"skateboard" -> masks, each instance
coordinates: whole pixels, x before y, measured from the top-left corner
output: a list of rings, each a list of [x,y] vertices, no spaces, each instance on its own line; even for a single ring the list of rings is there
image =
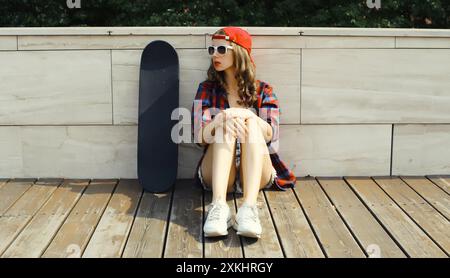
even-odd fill
[[[149,43],[144,49],[141,57],[139,83],[138,149],[137,161],[138,171],[138,180],[145,190],[151,192],[164,192],[169,190],[174,185],[177,176],[178,158],[178,144],[171,139],[171,130],[178,120],[172,120],[171,117],[173,110],[179,107],[179,63],[178,56],[175,50],[168,42],[157,40]]]

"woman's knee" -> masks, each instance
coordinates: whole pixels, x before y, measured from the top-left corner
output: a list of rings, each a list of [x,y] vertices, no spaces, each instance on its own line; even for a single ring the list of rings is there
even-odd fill
[[[264,142],[264,137],[263,135],[257,119],[253,118],[249,118],[247,119],[246,119],[245,123],[247,127],[248,133],[246,133],[245,140],[242,141],[242,143],[260,143]]]
[[[215,131],[214,140],[213,144],[216,143],[227,144],[234,145],[236,141],[236,137],[231,131],[231,130],[225,128],[223,129],[219,129]]]
[[[254,117],[249,117],[251,118],[247,118],[245,121],[246,124],[249,125],[256,125],[258,124],[258,120]]]

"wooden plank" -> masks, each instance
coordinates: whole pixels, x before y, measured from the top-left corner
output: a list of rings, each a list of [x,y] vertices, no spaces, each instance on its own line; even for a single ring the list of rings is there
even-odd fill
[[[63,180],[47,179],[40,179],[26,192],[21,197],[21,198],[2,215],[0,217],[0,255],[4,254],[3,253],[32,218],[58,187]]]
[[[445,216],[448,221],[450,218],[450,196],[447,194],[437,186],[430,181],[424,177],[403,177],[402,175],[401,179],[405,182],[426,200],[437,210]]]
[[[8,50],[17,50],[17,36],[0,36],[0,49],[1,51]]]
[[[450,251],[450,222],[437,211],[418,194],[408,186],[405,182],[398,178],[376,178],[375,180],[382,189],[409,215],[414,221],[418,225],[434,240],[437,245],[441,247],[448,256]],[[448,196],[443,191],[442,194]],[[430,187],[435,185],[431,184]]]
[[[164,254],[164,257],[193,258],[201,258],[203,255],[203,240],[202,221],[203,217],[202,196],[202,189],[191,179],[185,179],[181,180],[177,180],[175,186],[171,213],[167,237]]]
[[[259,66],[259,78],[272,86],[273,92],[276,94],[279,101],[279,106],[283,112],[283,116],[280,117],[280,124],[300,124],[301,94],[301,84],[300,80],[301,72],[301,49],[282,49],[278,48],[256,49],[252,50],[252,54],[256,62]]]
[[[361,249],[337,213],[335,207],[331,204],[315,179],[311,178],[302,178],[298,179],[299,184],[301,184],[294,189],[316,233],[322,247],[328,257],[367,257]]]
[[[385,36],[406,37],[448,37],[450,33],[446,30],[442,29],[431,29],[399,28],[353,28],[331,27],[303,27],[299,28],[289,28],[290,30],[301,31],[303,36],[335,36],[333,35],[342,36],[365,36],[369,37],[376,36],[374,37]],[[35,32],[39,32],[43,29],[41,27],[37,30],[32,30]],[[272,29],[271,27],[267,27],[268,30]],[[57,30],[60,32],[63,30]],[[256,28],[261,28],[259,27],[253,27]],[[49,31],[54,31],[50,29]],[[274,30],[278,30],[278,28]],[[43,30],[44,32],[47,30]]]
[[[375,215],[377,218],[389,232],[394,239],[400,244],[405,252],[411,257],[446,257],[445,253],[404,213],[374,181],[366,178],[348,178],[344,178],[347,182]]]
[[[303,211],[295,196],[294,192],[291,190],[284,192],[276,190],[266,190],[265,193],[271,213],[272,214],[280,241],[286,256],[287,257],[299,257],[303,258],[312,257],[325,257]]]
[[[57,188],[51,197],[37,213],[16,239],[5,252],[2,257],[40,257],[47,247],[73,207],[81,196],[82,192],[88,184],[90,180],[65,180],[61,186]]]
[[[301,124],[340,124],[385,123],[389,124],[430,123],[442,123],[441,127],[435,129],[449,130],[444,126],[450,122],[450,114],[447,109],[450,105],[450,99],[447,94],[450,83],[450,66],[450,49],[302,49],[301,88]],[[437,148],[442,149],[448,156],[448,149],[445,144],[448,140],[448,130],[447,134],[442,132],[433,140],[430,136],[425,143],[418,142],[419,146]],[[394,151],[397,152],[396,148],[413,152],[413,156],[423,154],[412,146],[403,147],[403,143],[397,144],[394,137]],[[442,154],[438,152],[439,156],[430,161],[446,161]],[[443,142],[442,146],[428,145],[432,141]],[[413,138],[406,132],[402,132],[405,139]],[[416,165],[415,161],[411,161],[410,168]],[[423,168],[427,167],[431,164],[421,164]],[[426,71],[420,70],[425,67],[429,69]],[[407,170],[406,166],[399,171]],[[406,131],[409,127],[404,125]]]
[[[397,37],[395,42],[396,46],[396,48],[450,48],[450,38],[442,38],[436,37],[432,38],[428,37],[429,38],[417,37]]]
[[[427,176],[430,180],[438,186],[448,194],[450,194],[450,176]]]
[[[260,239],[251,238],[247,237],[241,237],[244,251],[244,257],[249,258],[261,258],[284,257],[283,251],[279,241],[277,235],[267,203],[265,199],[263,191],[260,191],[257,200],[257,204],[259,216],[261,222],[262,230],[262,234]],[[243,200],[242,195],[236,195],[236,201],[238,205],[238,209],[242,204]]]
[[[373,174],[380,175],[384,175],[389,174],[390,166],[390,158],[392,127],[391,125],[380,125],[376,124],[364,125],[342,125],[280,125],[280,135],[282,143],[280,146],[280,155],[291,168],[295,176],[302,177],[307,175],[318,176],[339,176],[348,175],[365,176]],[[360,153],[364,153],[363,157]]]
[[[16,201],[32,186],[36,179],[14,179],[4,184],[0,189],[0,216]]]
[[[0,52],[0,60],[2,64],[0,71],[2,78],[0,85],[0,92],[2,92],[2,102],[9,105],[2,105],[0,117],[0,125],[20,126],[20,130],[27,129],[29,125],[38,125],[37,128],[44,129],[48,125],[61,125],[63,129],[68,126],[85,125],[112,125],[111,72],[111,57],[110,50],[50,51],[22,51]],[[36,170],[27,168],[26,170],[18,171],[13,173],[43,173]],[[30,161],[23,160],[20,165],[25,168]],[[43,136],[48,140],[59,140],[51,136]],[[41,168],[45,170],[44,165],[52,163],[47,161]],[[59,163],[69,163],[62,159]],[[23,132],[20,136],[27,136]],[[73,133],[66,136],[75,136]],[[29,149],[28,145],[24,152]],[[26,139],[20,137],[21,141]]]
[[[38,173],[43,176],[50,177],[68,176],[97,178],[110,177],[120,177],[127,176],[132,172],[136,171],[136,149],[137,127],[130,125],[93,125],[23,126],[12,127],[4,126],[0,124],[0,143],[3,139],[3,134],[13,133],[16,140],[11,140],[4,144],[0,144],[0,153],[6,150],[12,156],[20,157],[21,161],[26,161],[26,165],[18,164],[11,166],[6,157],[0,156],[0,170],[11,173],[22,172]],[[67,159],[56,159],[60,157],[64,157],[68,154],[76,154]],[[26,151],[20,151],[22,145],[26,147]],[[110,105],[109,115],[111,121],[111,106]],[[9,147],[15,149],[10,151]],[[47,147],[42,148],[43,144]]]
[[[136,217],[131,230],[130,235],[124,250],[123,257],[132,258],[138,257],[141,258],[161,258],[163,254],[163,250],[164,246],[172,195],[172,191],[170,192],[157,194],[153,193],[145,192],[140,203]]]
[[[93,234],[91,239],[88,244],[82,257],[119,257],[122,255],[134,218],[143,191],[137,179],[121,179],[107,207],[102,216],[100,221]]]
[[[207,237],[204,238],[205,250],[205,257],[220,258],[242,258],[243,256],[241,241],[235,230],[231,226],[228,230],[228,235],[223,237],[215,237],[211,238]],[[206,221],[207,207],[212,201],[212,193],[208,191],[204,191],[204,221]],[[229,193],[231,194],[227,194],[227,203],[230,208],[232,213],[232,217],[234,217],[236,213],[236,208],[234,194]]]
[[[10,179],[6,179],[2,178],[1,180],[0,178],[0,188],[4,186],[9,180]]]
[[[390,258],[407,257],[400,248],[373,216],[370,212],[341,178],[319,178],[318,181],[328,196],[330,197],[331,201],[354,235],[369,255],[369,257],[379,257]]]
[[[348,36],[302,36],[305,42],[305,48],[329,48],[333,49],[344,48],[359,48],[357,49],[366,48],[395,48],[395,37],[372,37],[356,36],[352,37]]]
[[[93,180],[85,191],[76,205],[73,209],[44,253],[41,257],[80,257],[87,245],[111,197],[113,191],[117,183],[117,180]]]
[[[143,49],[150,41],[157,40],[163,40],[167,41],[176,48],[204,48],[204,36],[198,35],[195,36],[175,35],[140,36],[115,36],[93,35],[91,36],[19,36],[18,43],[18,48],[21,50],[60,50],[79,49],[83,50],[104,49]]]
[[[21,36],[29,35],[40,36],[50,35],[69,36],[112,35],[110,36],[135,35],[204,35],[209,38],[210,34],[217,30],[216,26],[203,27],[165,26],[161,26],[155,27],[151,26],[139,27],[130,26],[124,27],[120,26],[114,27],[109,26],[105,27],[85,28],[87,27],[47,27],[43,28],[25,27],[5,27],[0,30],[0,35]],[[251,27],[244,28],[253,36],[298,36],[300,32],[305,36],[351,36],[382,37],[386,36],[407,37],[450,37],[450,32],[446,29],[434,29],[392,28],[353,28],[331,27],[261,27],[259,26]],[[284,48],[290,46],[280,46]]]
[[[289,36],[278,36],[268,35],[270,36],[260,35],[256,36],[252,34],[252,50],[267,49],[285,50],[288,51],[294,49],[298,49],[306,47],[305,42],[305,38],[297,35]],[[207,42],[210,42],[212,37],[209,33],[206,37]],[[255,60],[261,65],[259,62],[258,58]],[[259,56],[256,53],[255,56]]]
[[[450,139],[450,124],[450,113],[446,113],[447,119],[441,118],[442,124],[434,124],[431,119],[425,121],[430,124],[394,124],[392,153],[392,173],[389,175],[400,175],[404,176],[411,175],[415,176],[436,175],[449,172],[450,168],[450,161],[449,163],[450,151],[449,145]],[[429,114],[431,118],[437,115],[425,100],[417,100],[418,111],[415,113],[421,113],[420,109],[427,109],[423,113]],[[448,77],[448,83],[447,87],[450,88],[450,80]],[[424,118],[428,118],[426,114],[421,114]],[[435,80],[444,78],[436,76]],[[439,91],[431,88],[425,90]],[[435,99],[437,103],[443,101]],[[434,100],[431,106],[435,106]],[[409,93],[414,93],[411,89]],[[436,107],[441,104],[436,103]],[[450,106],[450,102],[446,107]]]

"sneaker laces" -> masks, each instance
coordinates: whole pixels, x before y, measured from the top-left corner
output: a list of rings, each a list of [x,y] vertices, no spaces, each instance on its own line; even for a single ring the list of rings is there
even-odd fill
[[[210,208],[208,212],[208,217],[207,217],[209,221],[216,221],[220,219],[221,215],[221,206],[223,206],[223,204],[215,203],[210,205]]]
[[[256,206],[245,206],[245,205],[240,208],[242,209],[247,209],[251,211],[251,213],[248,213],[240,214],[240,218],[241,218],[244,220],[250,220],[256,223],[259,220],[258,213]]]

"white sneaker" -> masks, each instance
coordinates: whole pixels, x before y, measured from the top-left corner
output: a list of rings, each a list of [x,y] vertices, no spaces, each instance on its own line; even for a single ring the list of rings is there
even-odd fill
[[[206,220],[203,229],[205,237],[223,236],[228,234],[228,228],[232,226],[231,212],[229,206],[224,202],[213,202],[208,207],[208,212]]]
[[[242,205],[239,209],[237,213],[233,227],[237,232],[238,235],[249,237],[257,238],[261,238],[262,229],[259,218],[258,211],[256,205],[252,206]]]

